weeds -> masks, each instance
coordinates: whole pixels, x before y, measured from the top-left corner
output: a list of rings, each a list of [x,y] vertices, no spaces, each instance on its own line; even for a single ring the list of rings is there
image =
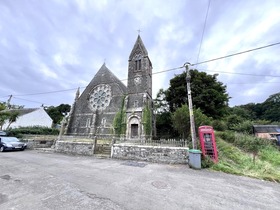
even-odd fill
[[[246,150],[235,147],[233,143],[229,143],[223,140],[218,136],[216,139],[219,153],[219,160],[218,164],[215,164],[210,167],[213,170],[222,171],[226,173],[234,174],[238,175],[242,175],[271,181],[280,182],[280,153],[277,148],[273,147],[272,145],[262,144],[259,148],[259,154],[255,158],[255,162],[252,161],[252,153],[246,153]],[[246,145],[242,143],[241,145]]]

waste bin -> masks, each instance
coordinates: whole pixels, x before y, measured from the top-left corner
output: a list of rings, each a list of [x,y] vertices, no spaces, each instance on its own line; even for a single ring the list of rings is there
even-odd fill
[[[203,153],[199,150],[194,149],[190,149],[189,152],[189,161],[188,163],[191,168],[197,169],[201,169],[201,153]]]

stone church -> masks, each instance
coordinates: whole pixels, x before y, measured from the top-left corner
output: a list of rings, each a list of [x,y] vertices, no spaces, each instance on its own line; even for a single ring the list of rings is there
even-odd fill
[[[154,124],[152,94],[152,64],[148,56],[148,53],[139,34],[129,57],[128,62],[128,78],[127,87],[112,73],[104,63],[93,78],[84,91],[80,94],[78,90],[68,118],[68,122],[65,132],[66,135],[94,137],[95,136],[105,138],[115,136],[120,136],[129,139],[149,138],[153,135],[154,129]]]

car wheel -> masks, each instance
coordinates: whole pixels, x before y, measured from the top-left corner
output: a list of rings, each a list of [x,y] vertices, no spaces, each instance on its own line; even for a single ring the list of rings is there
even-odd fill
[[[22,148],[21,151],[24,151],[25,149],[26,148]]]
[[[1,146],[0,148],[0,152],[4,152],[4,146]]]

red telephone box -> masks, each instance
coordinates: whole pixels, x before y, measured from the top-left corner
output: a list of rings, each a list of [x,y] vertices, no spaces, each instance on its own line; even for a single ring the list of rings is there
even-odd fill
[[[216,144],[214,132],[213,127],[209,126],[200,126],[199,129],[199,136],[201,148],[203,156],[207,156],[210,157],[216,164],[218,161],[218,157]]]

